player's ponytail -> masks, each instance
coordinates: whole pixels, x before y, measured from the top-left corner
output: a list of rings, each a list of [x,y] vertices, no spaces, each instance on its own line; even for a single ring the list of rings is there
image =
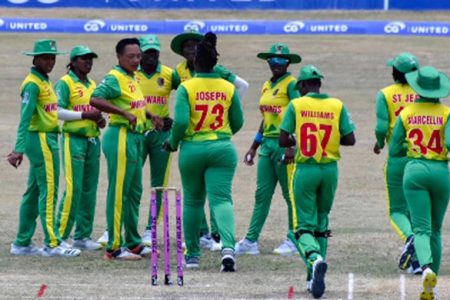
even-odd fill
[[[217,36],[211,32],[207,32],[201,42],[199,42],[196,47],[195,62],[196,68],[203,71],[211,71],[217,63],[219,54],[216,49],[217,40]]]

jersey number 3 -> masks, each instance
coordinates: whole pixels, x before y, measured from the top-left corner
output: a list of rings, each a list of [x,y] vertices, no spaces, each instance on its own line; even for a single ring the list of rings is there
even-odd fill
[[[224,108],[222,104],[217,104],[213,106],[211,110],[211,114],[215,116],[215,118],[214,122],[209,125],[209,128],[214,131],[223,126],[223,122]],[[200,112],[201,114],[200,119],[196,127],[195,126],[195,131],[200,131],[202,128],[206,119],[209,110],[209,106],[205,104],[204,104],[195,105],[195,111]]]
[[[328,143],[330,139],[332,130],[332,125],[319,124],[319,128],[315,123],[304,123],[300,129],[300,135],[301,137],[300,142],[300,146],[301,152],[304,156],[309,157],[313,157],[317,153],[317,149],[318,141],[320,137],[319,131],[323,131],[323,135],[321,141],[320,139],[320,143],[322,150],[322,156],[325,157],[327,156],[326,149]]]
[[[443,150],[441,138],[439,130],[433,130],[433,131],[428,142],[424,141],[424,134],[422,130],[415,128],[410,131],[408,137],[412,142],[415,147],[413,149],[414,151],[422,154],[423,155],[427,155],[428,149],[440,154]],[[425,147],[424,144],[428,144]]]

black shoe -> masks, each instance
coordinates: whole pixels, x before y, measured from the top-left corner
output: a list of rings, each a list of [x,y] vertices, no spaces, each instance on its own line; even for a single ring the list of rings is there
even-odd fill
[[[399,268],[402,270],[406,270],[411,264],[412,257],[413,257],[415,252],[414,245],[414,236],[410,236],[406,241],[402,252],[399,261]]]
[[[313,265],[313,274],[311,286],[311,292],[314,298],[321,298],[325,291],[325,280],[324,282],[326,272],[328,267],[326,262],[321,258],[317,258]]]
[[[223,272],[234,272],[236,271],[235,264],[235,257],[234,250],[227,248],[226,248],[222,250],[222,254],[221,267],[220,271]]]

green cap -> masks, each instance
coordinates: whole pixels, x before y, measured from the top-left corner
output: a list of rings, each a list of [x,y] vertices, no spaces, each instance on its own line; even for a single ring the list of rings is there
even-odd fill
[[[81,45],[77,45],[71,50],[70,55],[70,60],[72,61],[76,59],[76,57],[81,56],[88,55],[88,54],[92,55],[93,58],[98,58],[98,55],[89,48],[85,46]]]
[[[319,69],[313,65],[309,64],[311,65],[306,65],[301,68],[299,72],[298,81],[302,81],[312,79],[323,79],[324,77]]]
[[[425,66],[414,72],[407,73],[405,76],[408,83],[415,92],[421,96],[428,98],[443,98],[447,97],[450,93],[450,80],[447,75],[441,72],[430,66]]]
[[[387,62],[387,66],[396,68],[399,71],[403,73],[407,73],[418,69],[419,67],[419,63],[416,57],[407,51],[396,56],[395,58],[391,59]]]
[[[289,59],[290,64],[300,63],[301,59],[300,55],[296,54],[291,54],[289,48],[286,44],[282,43],[274,43],[270,48],[268,52],[262,52],[257,54],[257,57],[261,59],[267,60],[268,58],[275,57],[279,57]]]
[[[172,51],[180,55],[182,55],[182,44],[188,40],[192,40],[199,41],[199,42],[203,39],[203,35],[197,30],[193,29],[191,29],[174,37],[172,41],[171,42],[171,47]]]
[[[63,54],[67,54],[67,52],[57,50],[57,45],[55,40],[47,39],[41,39],[43,40],[39,40],[35,41],[33,51],[23,52],[25,55],[30,56],[35,56],[45,54],[52,54],[56,55]]]
[[[157,36],[152,34],[148,34],[150,35],[145,35],[140,37],[139,39],[141,51],[144,52],[148,50],[153,49],[157,51],[160,51],[160,42]]]

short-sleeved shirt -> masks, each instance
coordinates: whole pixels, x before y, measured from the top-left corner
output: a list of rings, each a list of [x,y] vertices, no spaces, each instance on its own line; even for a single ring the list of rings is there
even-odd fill
[[[318,164],[334,162],[340,159],[340,155],[339,150],[341,137],[345,136],[353,132],[355,127],[343,103],[338,99],[330,97],[326,94],[309,93],[302,97],[292,100],[288,107],[280,128],[289,133],[296,133],[297,150],[295,158],[297,163],[307,163]]]
[[[146,115],[146,103],[141,90],[133,74],[128,73],[119,66],[115,66],[104,78],[94,91],[91,97],[100,97],[109,101],[114,105],[135,115],[137,119],[135,131],[139,133],[143,133],[145,129]],[[131,129],[129,122],[125,117],[115,114],[110,114],[109,124],[115,126],[125,126]]]
[[[91,96],[96,87],[96,83],[91,79],[89,78],[85,81],[80,80],[74,72],[69,71],[68,74],[62,77],[55,86],[55,90],[58,98],[58,106],[59,106],[65,109],[77,112],[87,112],[95,109],[89,104]],[[75,120],[65,121],[63,127],[63,131],[74,134],[86,137],[96,137],[100,135],[100,131],[95,121],[87,119],[80,120]]]
[[[447,161],[448,152],[445,139],[445,131],[450,113],[450,108],[438,102],[429,102],[419,99],[418,102],[402,110],[399,117],[406,136],[407,146],[407,157],[414,158],[442,161]]]
[[[148,74],[141,70],[137,71],[135,75],[137,81],[140,87],[146,102],[146,109],[152,114],[164,118],[169,117],[170,114],[169,109],[169,103],[171,90],[176,89],[179,84],[178,78],[172,69],[159,63],[154,74]],[[151,120],[146,120],[146,130],[151,130],[153,127]]]
[[[22,153],[25,152],[26,143],[28,131],[35,132],[59,132],[57,98],[52,85],[47,76],[40,73],[34,68],[32,68],[30,74],[25,78],[20,87],[21,102],[21,117],[17,132],[17,138],[15,147],[15,151]]]
[[[296,84],[297,80],[288,72],[273,83],[270,79],[264,83],[261,90],[261,96],[259,104],[259,108],[263,118],[263,136],[268,137],[275,138],[279,137],[280,131],[280,125],[287,107],[290,101],[300,96],[298,91],[296,88]]]

